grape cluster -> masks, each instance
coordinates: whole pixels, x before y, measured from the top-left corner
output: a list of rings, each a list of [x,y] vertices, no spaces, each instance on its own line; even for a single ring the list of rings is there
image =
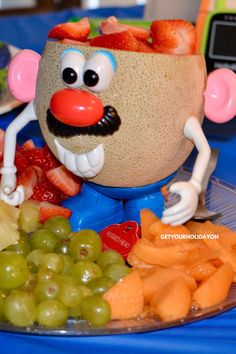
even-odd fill
[[[124,260],[120,254],[112,250],[102,252],[102,245],[100,235],[92,230],[83,230],[76,232],[72,232],[70,224],[66,218],[59,216],[48,220],[30,235],[23,231],[20,232],[20,239],[16,245],[11,245],[0,253],[0,321],[7,321],[16,326],[30,326],[36,323],[49,328],[61,326],[66,323],[69,317],[87,320],[92,326],[104,326],[111,318],[111,312],[109,304],[101,295],[129,272]]]

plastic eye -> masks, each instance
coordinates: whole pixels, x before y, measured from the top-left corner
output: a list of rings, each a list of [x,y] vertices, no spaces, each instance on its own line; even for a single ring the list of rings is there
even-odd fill
[[[72,48],[73,49],[68,49],[63,52],[61,59],[61,76],[62,80],[66,86],[74,88],[80,87],[83,83],[83,74],[85,61],[85,57],[83,53],[79,50]]]
[[[98,92],[102,92],[108,88],[115,74],[116,68],[116,62],[114,57],[111,53],[107,51],[99,50],[94,53],[87,61],[84,67],[84,71],[83,76],[84,83],[91,91]]]

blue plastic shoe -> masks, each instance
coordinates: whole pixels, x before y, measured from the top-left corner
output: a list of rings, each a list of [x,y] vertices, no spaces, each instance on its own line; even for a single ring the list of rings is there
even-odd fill
[[[112,199],[101,194],[96,191],[88,186],[85,182],[81,191],[78,195],[69,198],[64,201],[62,205],[67,208],[72,209],[72,215],[70,219],[71,225],[73,231],[77,231],[83,229],[92,229],[98,232],[107,226],[114,224],[123,222],[125,219],[122,201],[118,200]]]

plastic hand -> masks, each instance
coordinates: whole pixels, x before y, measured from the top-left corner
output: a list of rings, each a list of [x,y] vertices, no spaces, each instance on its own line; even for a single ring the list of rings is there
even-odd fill
[[[4,169],[2,169],[1,187],[0,190],[0,199],[11,205],[16,206],[20,204],[24,201],[25,196],[24,187],[19,185],[16,189],[16,177],[15,172],[10,172],[8,173],[4,172]]]
[[[171,193],[175,193],[179,194],[181,198],[179,202],[173,206],[164,210],[162,218],[162,222],[166,224],[177,225],[183,224],[194,216],[198,203],[199,191],[196,185],[191,180],[187,182],[177,182],[172,185],[169,190]]]

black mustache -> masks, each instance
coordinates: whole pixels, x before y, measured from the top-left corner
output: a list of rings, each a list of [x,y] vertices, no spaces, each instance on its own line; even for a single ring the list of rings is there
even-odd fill
[[[47,116],[46,120],[49,131],[55,136],[60,137],[72,137],[78,135],[87,135],[104,136],[113,134],[114,132],[118,130],[121,123],[121,120],[116,110],[111,106],[104,106],[104,115],[99,122],[95,124],[90,126],[80,127],[68,125],[57,120],[48,108],[47,112]]]

